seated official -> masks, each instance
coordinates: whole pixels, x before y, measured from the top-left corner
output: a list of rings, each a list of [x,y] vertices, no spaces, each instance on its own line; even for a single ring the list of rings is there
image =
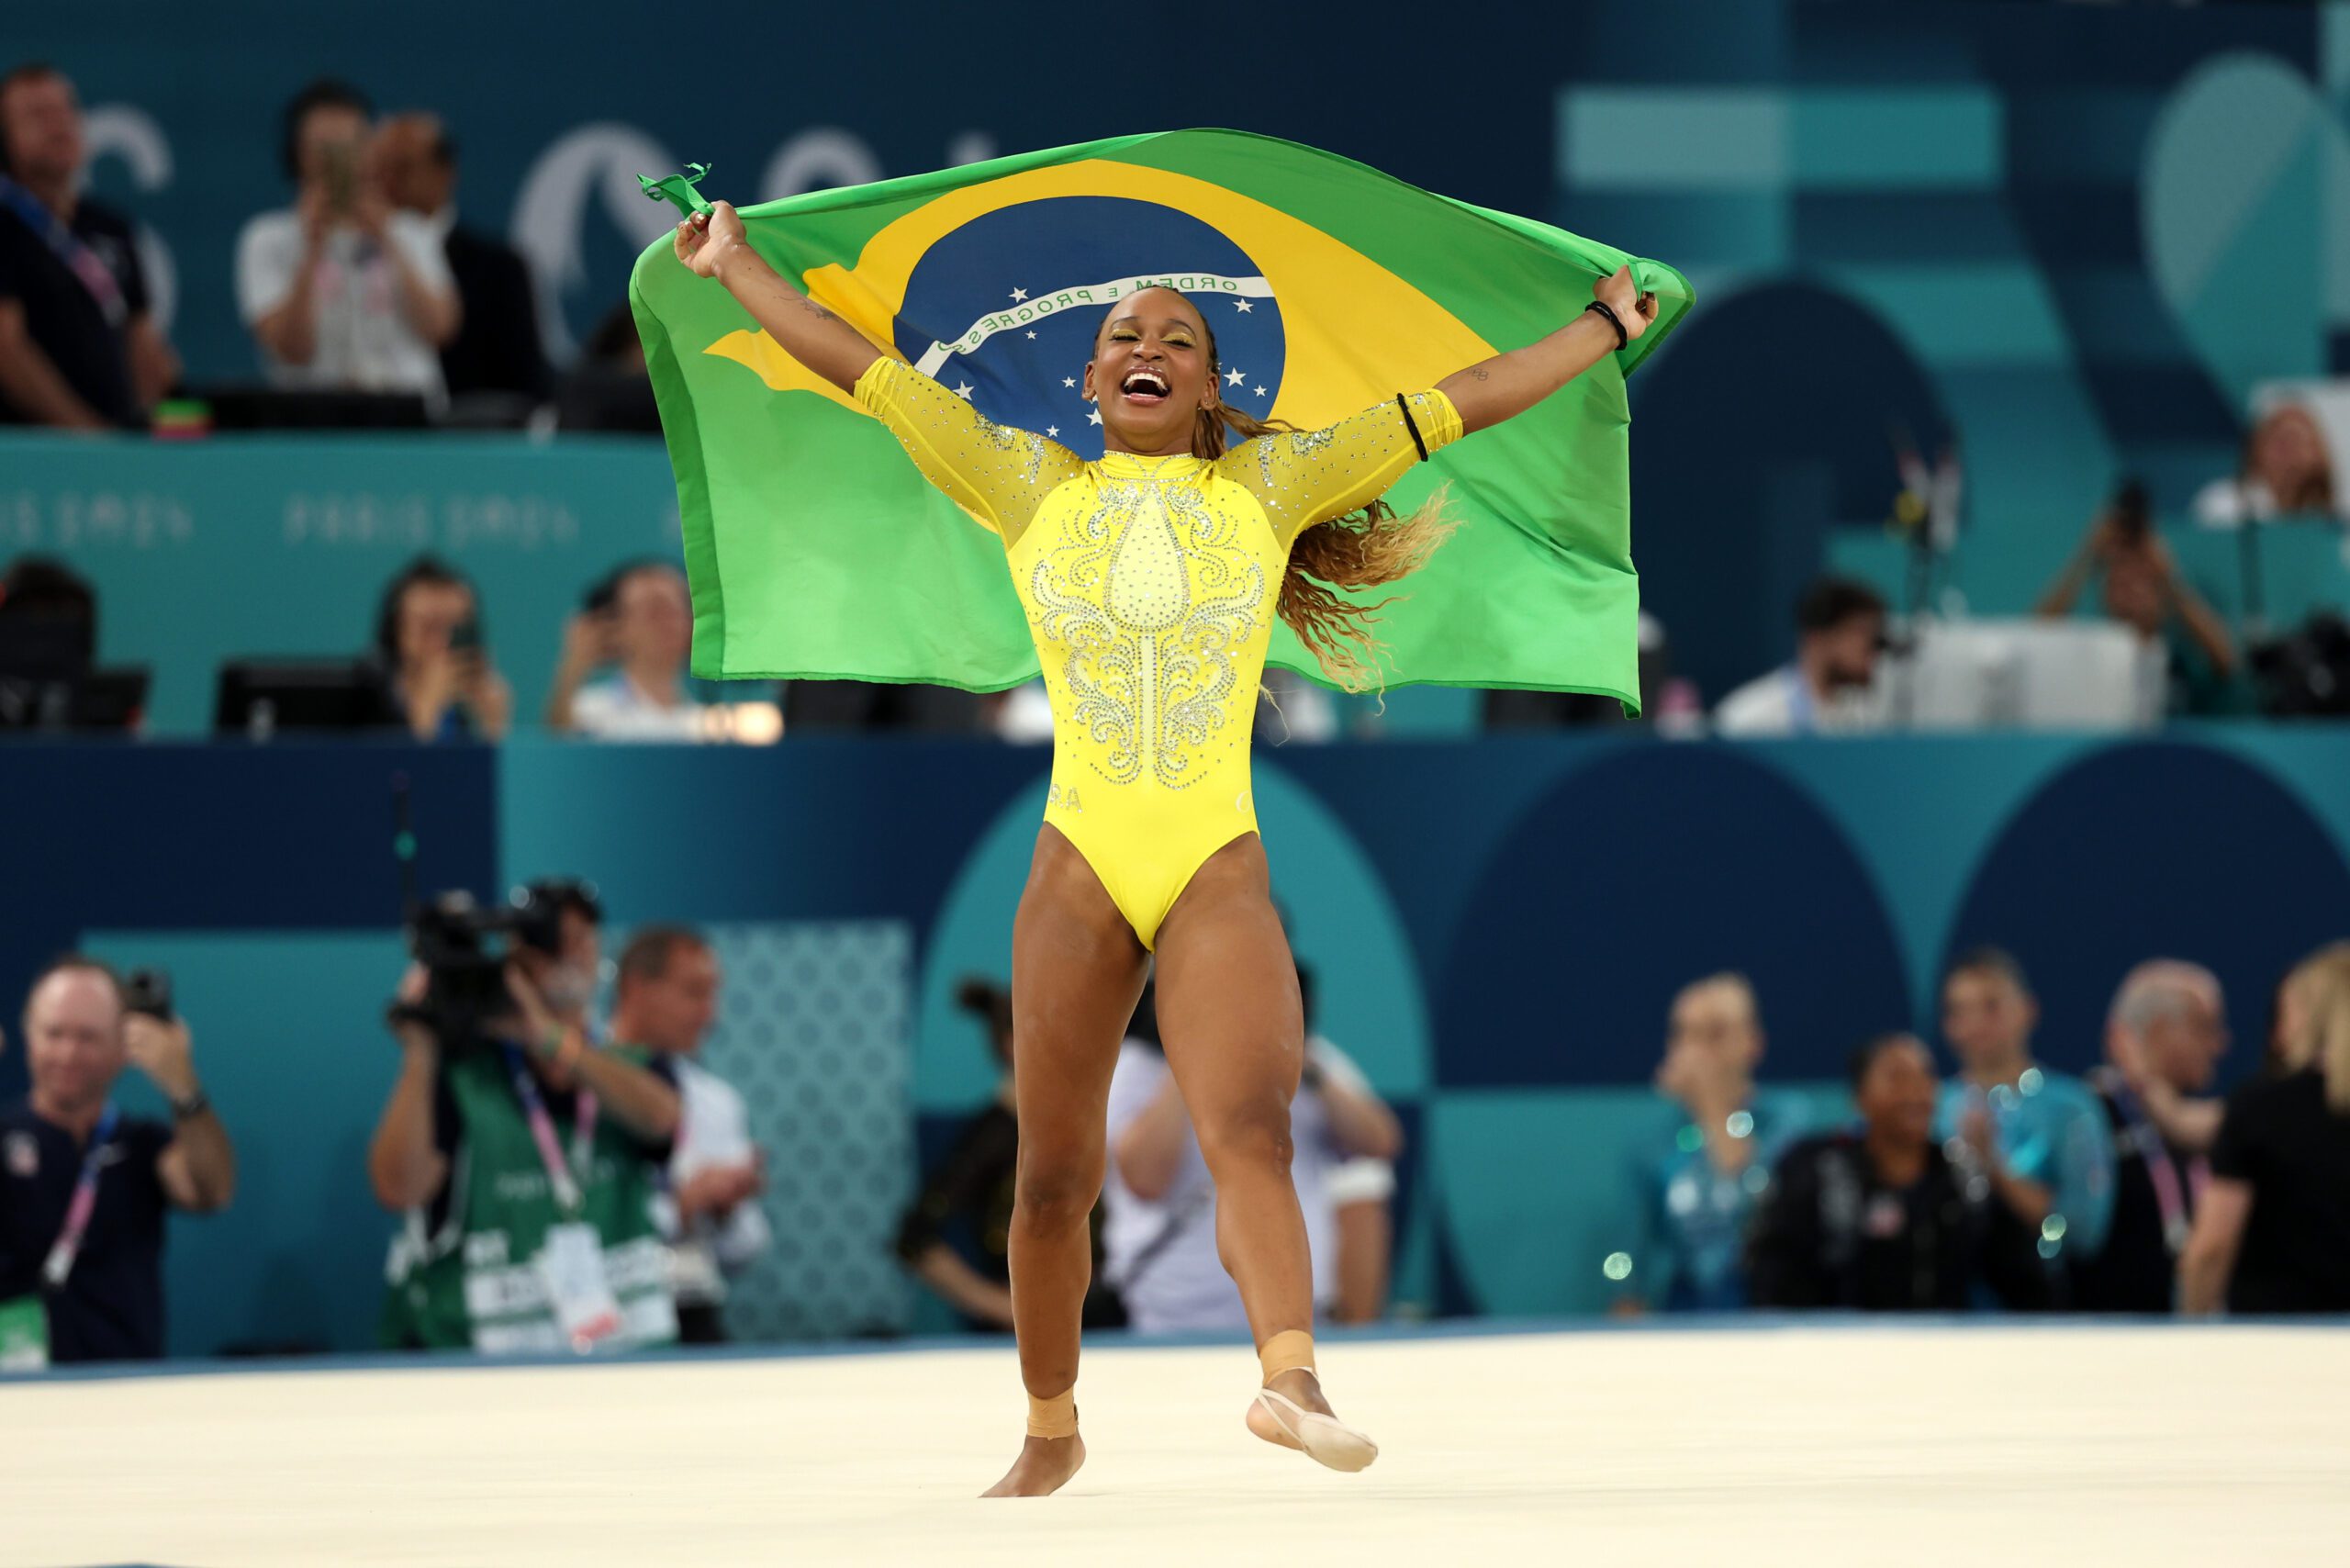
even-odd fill
[[[235,1186],[235,1160],[229,1138],[196,1077],[186,1024],[151,1013],[127,1011],[123,988],[110,969],[93,959],[70,956],[52,964],[31,987],[22,1018],[32,1092],[0,1113],[0,1371],[30,1371],[54,1363],[161,1358],[166,1342],[162,1267],[167,1208],[212,1213],[227,1206]],[[110,1096],[128,1065],[137,1065],[173,1106],[172,1124],[122,1115]]]
[[[391,1019],[403,1066],[371,1146],[368,1172],[380,1203],[406,1216],[388,1260],[385,1338],[397,1348],[471,1348],[492,1354],[670,1344],[678,1337],[666,1249],[655,1229],[651,1199],[681,1124],[680,1097],[664,1064],[593,1044],[588,1015],[600,957],[597,911],[573,883],[532,888],[524,909],[557,904],[561,934],[552,951],[520,941],[504,971],[509,1002],[478,1023],[451,1016],[421,967],[405,978]]]
[[[1769,1309],[1823,1308],[1865,1311],[1962,1311],[1986,1288],[2015,1305],[2042,1304],[2048,1281],[2036,1250],[2037,1235],[1986,1191],[1979,1172],[1953,1164],[1933,1133],[1937,1085],[1930,1055],[1914,1036],[1894,1035],[1873,1040],[1855,1055],[1851,1076],[1862,1127],[1802,1140],[1782,1160],[1757,1221],[1749,1260],[1753,1302]]]

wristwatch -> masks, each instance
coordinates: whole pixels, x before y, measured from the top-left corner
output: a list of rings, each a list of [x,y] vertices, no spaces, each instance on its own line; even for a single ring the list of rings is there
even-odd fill
[[[174,1121],[185,1122],[203,1114],[210,1108],[209,1098],[199,1086],[192,1091],[185,1098],[170,1101],[170,1108]]]

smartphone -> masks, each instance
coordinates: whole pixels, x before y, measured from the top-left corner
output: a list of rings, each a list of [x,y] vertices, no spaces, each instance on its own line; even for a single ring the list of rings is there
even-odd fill
[[[467,619],[457,625],[451,633],[449,647],[453,653],[461,654],[478,653],[483,644],[478,619]]]
[[[147,1014],[168,1024],[174,1020],[171,983],[167,971],[150,968],[134,970],[125,978],[122,988],[124,1007],[127,1012]]]
[[[358,169],[358,148],[351,143],[338,142],[324,147],[322,175],[329,210],[338,213],[348,213],[355,206]]]

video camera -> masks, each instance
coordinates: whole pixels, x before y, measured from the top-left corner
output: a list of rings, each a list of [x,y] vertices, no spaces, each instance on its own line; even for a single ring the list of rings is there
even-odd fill
[[[554,957],[563,947],[563,911],[576,908],[600,922],[601,905],[592,883],[574,879],[543,879],[515,889],[504,905],[482,907],[464,890],[444,892],[411,907],[405,926],[409,951],[429,977],[420,1002],[396,1003],[389,1012],[393,1023],[417,1022],[432,1030],[445,1049],[453,1050],[483,1041],[488,1023],[513,1009],[504,976],[509,960],[526,949]]]

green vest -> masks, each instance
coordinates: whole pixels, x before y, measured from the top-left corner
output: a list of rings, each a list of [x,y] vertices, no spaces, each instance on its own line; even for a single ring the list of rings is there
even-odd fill
[[[393,1346],[476,1350],[487,1353],[550,1352],[568,1350],[536,1263],[547,1230],[565,1220],[501,1050],[482,1047],[444,1057],[441,1070],[455,1101],[463,1130],[450,1166],[447,1217],[438,1233],[427,1233],[425,1211],[411,1210],[388,1260],[385,1340]],[[599,1116],[592,1140],[591,1170],[575,1173],[581,1193],[580,1218],[600,1240],[605,1273],[623,1320],[606,1346],[620,1350],[675,1342],[677,1332],[665,1248],[649,1212],[655,1160],[608,1116]],[[572,1151],[572,1125],[558,1117],[557,1138],[567,1157]]]

